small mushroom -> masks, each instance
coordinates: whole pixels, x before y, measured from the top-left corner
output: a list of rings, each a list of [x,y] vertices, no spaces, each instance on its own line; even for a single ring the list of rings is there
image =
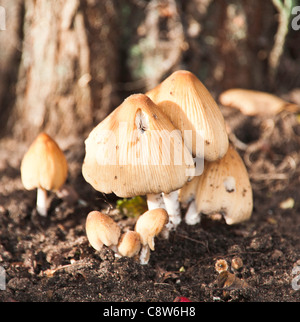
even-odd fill
[[[213,162],[207,162],[205,165],[205,171],[199,178],[199,182],[197,188],[197,192],[195,200],[198,213],[208,214],[223,213],[226,223],[230,225],[241,222],[249,219],[252,213],[253,203],[252,189],[246,167],[238,153],[231,144],[226,154],[221,160]]]
[[[150,250],[154,251],[155,247],[154,238],[160,234],[168,222],[168,215],[165,209],[157,208],[158,209],[149,210],[139,217],[136,223],[135,230],[140,236],[142,247],[140,254],[140,263],[144,265],[148,263],[150,256]]]
[[[110,248],[116,252],[117,250],[116,246],[118,245],[119,240],[121,233],[120,227],[117,224],[112,218],[98,211],[91,211],[88,215],[86,221],[86,227],[85,225],[87,237],[92,247],[98,251],[100,251],[103,246],[104,245]]]
[[[118,248],[118,252],[121,256],[132,257],[133,257],[138,254],[141,248],[141,246],[140,235],[135,231],[126,231],[128,232],[123,233],[119,241]]]
[[[27,190],[31,190],[37,188],[37,195],[36,208],[38,213],[43,216],[46,216],[48,211],[48,200],[47,191],[58,191],[66,181],[68,169],[66,158],[57,144],[50,136],[45,133],[41,133],[33,142],[24,156],[21,165],[21,177],[23,185]]]
[[[177,196],[177,190],[183,186],[190,178],[189,174],[195,168],[192,156],[184,144],[180,131],[176,129],[166,115],[145,94],[135,94],[130,96],[106,118],[92,130],[85,142],[86,153],[82,169],[83,176],[95,189],[104,193],[115,193],[118,197],[126,198],[141,195],[147,195],[148,209],[165,207],[165,203],[162,199],[162,193],[167,194],[166,206],[171,204],[175,210],[169,214],[170,218],[169,230],[177,226],[181,220],[180,206]]]
[[[224,271],[227,271],[228,269],[228,265],[227,261],[223,259],[220,259],[216,261],[215,265],[215,269],[219,274]]]
[[[269,93],[258,91],[237,88],[233,88],[225,91],[219,96],[219,100],[222,105],[232,107],[237,109],[244,114],[249,116],[260,115],[274,115],[279,113],[284,110],[287,110],[291,112],[298,112],[300,107],[296,104],[292,104],[284,100],[279,97]]]
[[[212,215],[218,213],[223,214],[227,224],[231,225],[249,219],[252,213],[253,205],[252,189],[246,167],[238,153],[231,144],[225,156],[220,160],[212,162],[205,162],[204,171],[202,175],[193,179],[195,182],[186,185],[194,185],[195,191],[191,196],[195,198],[191,202],[185,217],[186,224],[193,224],[200,221],[200,214]],[[190,190],[189,186],[183,186],[181,194],[184,199]]]

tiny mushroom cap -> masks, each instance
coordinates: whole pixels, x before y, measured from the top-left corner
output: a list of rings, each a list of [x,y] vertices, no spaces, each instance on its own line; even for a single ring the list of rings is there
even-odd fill
[[[68,167],[66,159],[63,153],[55,141],[50,136],[45,133],[41,133],[33,142],[24,156],[21,163],[21,177],[23,185],[27,190],[31,190],[37,188],[37,198],[36,207],[39,214],[43,216],[47,216],[48,206],[48,202],[47,191],[58,191],[66,181],[68,171]]]
[[[118,246],[118,251],[121,256],[133,257],[138,254],[141,248],[141,244],[140,237],[138,233],[134,231],[128,231],[124,233],[123,233],[120,239]]]
[[[89,241],[93,248],[99,251],[102,248],[103,244],[109,247],[117,245],[120,237],[121,232],[120,228],[114,220],[110,217],[98,211],[93,211],[88,214],[86,221],[86,231],[87,237]]]
[[[154,248],[154,237],[158,236],[168,222],[168,215],[165,209],[157,208],[158,209],[149,210],[139,217],[136,223],[135,230],[140,236],[141,242],[143,246],[148,246],[153,252]]]
[[[50,136],[45,133],[41,133],[33,142],[24,156],[21,165],[21,178],[24,186],[28,191],[37,188],[42,188],[49,191],[55,191],[59,190],[66,180],[68,168],[66,159],[63,153],[55,141]]]
[[[253,210],[253,202],[252,189],[246,168],[241,158],[232,145],[230,145],[227,153],[221,160],[205,163],[205,169],[203,173],[199,178],[195,200],[198,213],[201,213],[209,215],[221,212],[224,216],[226,223],[230,225],[244,221],[250,218]]]
[[[172,74],[156,87],[146,93],[170,119],[175,127],[181,131],[186,145],[193,155],[202,158],[212,161],[222,158],[225,154],[228,148],[228,139],[224,119],[219,107],[209,92],[199,79],[195,75],[188,71],[180,70]]]
[[[235,88],[224,91],[219,97],[219,100],[222,105],[232,107],[237,109],[241,112],[246,115],[252,116],[257,115],[274,115],[279,113],[284,110],[289,110],[287,111],[294,112],[299,111],[300,107],[296,104],[290,103],[284,100],[279,97],[269,93],[252,90]]]

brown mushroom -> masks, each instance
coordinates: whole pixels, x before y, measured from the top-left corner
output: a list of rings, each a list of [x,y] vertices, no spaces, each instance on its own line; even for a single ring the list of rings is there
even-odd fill
[[[226,223],[230,225],[244,221],[250,218],[252,213],[253,205],[252,189],[246,168],[241,158],[232,145],[230,145],[226,155],[220,160],[212,162],[206,162],[204,172],[199,178],[195,198],[196,208],[198,214],[202,213],[208,215],[216,213],[223,213]]]
[[[117,250],[116,246],[118,245],[119,240],[121,233],[120,227],[117,224],[111,217],[102,213],[98,211],[91,211],[88,215],[86,219],[86,227],[85,225],[87,237],[92,247],[98,251],[100,251],[103,246],[104,245],[110,248],[116,252]]]
[[[41,133],[33,142],[24,156],[21,165],[21,177],[23,185],[27,190],[31,190],[37,188],[37,197],[36,208],[39,214],[46,217],[48,210],[48,202],[47,191],[58,191],[64,183],[67,177],[68,168],[66,159],[63,153],[55,141],[50,136],[45,133]]]
[[[126,231],[128,232],[123,233],[119,241],[118,248],[118,252],[121,256],[132,257],[136,256],[139,252],[141,248],[141,246],[140,235],[135,231]]]
[[[204,158],[209,161],[213,161],[222,158],[226,153],[228,146],[228,139],[223,116],[217,104],[209,92],[199,79],[195,75],[188,71],[180,70],[172,74],[156,87],[146,93],[170,119],[176,128],[180,130],[184,139],[184,143],[193,154],[195,156],[199,158]]]
[[[149,260],[150,256],[150,250],[154,251],[154,238],[161,233],[168,222],[168,215],[165,209],[157,208],[158,209],[149,210],[139,217],[136,223],[135,230],[140,236],[142,247],[140,255],[140,260],[141,264],[147,264]]]

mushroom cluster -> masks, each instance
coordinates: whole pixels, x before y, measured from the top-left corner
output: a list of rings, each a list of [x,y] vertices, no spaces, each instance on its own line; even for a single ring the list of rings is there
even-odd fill
[[[91,131],[85,142],[86,153],[82,167],[83,178],[95,189],[103,193],[114,193],[117,197],[128,198],[138,196],[147,196],[148,211],[138,217],[134,230],[123,231],[110,216],[97,211],[89,213],[86,220],[86,233],[90,243],[98,252],[104,245],[115,251],[118,256],[139,257],[141,264],[148,264],[150,252],[154,250],[154,238],[160,234],[168,238],[170,231],[175,230],[182,220],[181,211],[182,206],[188,207],[185,219],[186,224],[195,224],[200,222],[200,214],[211,214],[217,212],[223,214],[227,224],[233,224],[248,219],[251,215],[253,206],[252,191],[247,172],[242,160],[235,149],[229,142],[224,119],[219,107],[209,92],[199,79],[189,71],[180,70],[173,73],[160,84],[145,94],[133,94],[127,98],[111,113]],[[21,168],[22,181],[26,189],[37,189],[37,212],[45,217],[48,211],[47,190],[57,191],[65,182],[68,170],[66,159],[55,141],[42,132],[29,148],[22,161]]]
[[[154,251],[154,238],[159,235],[164,228],[168,221],[168,213],[163,209],[158,208],[156,209],[147,211],[139,217],[136,223],[134,231],[130,230],[123,233],[117,223],[109,216],[97,211],[93,211],[88,214],[86,221],[86,233],[91,246],[98,251],[100,251],[104,245],[113,250],[117,256],[135,257],[140,253],[139,259],[141,264],[147,264],[150,257],[150,250]]]
[[[169,216],[168,231],[174,228],[181,222],[178,191],[191,177],[194,173],[194,161],[192,155],[184,143],[180,131],[176,129],[170,120],[150,98],[143,94],[133,94],[92,130],[85,142],[86,153],[82,169],[83,176],[96,190],[106,193],[114,193],[120,197],[126,198],[141,195],[146,195],[149,210],[157,208],[165,208]]]
[[[195,177],[202,175],[204,160],[211,162],[219,160],[224,157],[228,149],[228,138],[224,119],[218,106],[209,92],[199,79],[189,71],[181,70],[173,73],[160,84],[145,94],[134,94],[125,99],[126,100],[92,130],[85,142],[86,153],[82,169],[84,179],[97,190],[104,193],[114,193],[120,197],[126,198],[141,195],[147,195],[148,210],[162,208],[167,211],[169,220],[164,231],[165,238],[169,237],[169,232],[176,229],[181,221],[181,208],[179,200],[179,190]]]

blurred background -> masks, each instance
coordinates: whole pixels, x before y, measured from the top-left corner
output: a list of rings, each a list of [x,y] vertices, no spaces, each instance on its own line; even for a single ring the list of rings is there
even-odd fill
[[[0,30],[0,138],[12,137],[22,141],[31,141],[42,130],[54,137],[79,137],[84,139],[95,125],[132,93],[144,92],[157,84],[176,69],[186,69],[195,73],[217,99],[222,91],[235,87],[260,90],[282,95],[300,87],[300,30],[292,29],[292,20],[297,18],[292,12],[293,6],[300,5],[299,1],[283,0],[112,0],[0,0],[0,6],[5,9],[6,30]]]

